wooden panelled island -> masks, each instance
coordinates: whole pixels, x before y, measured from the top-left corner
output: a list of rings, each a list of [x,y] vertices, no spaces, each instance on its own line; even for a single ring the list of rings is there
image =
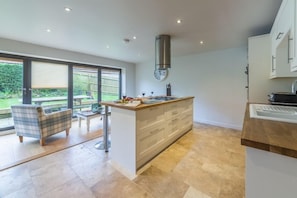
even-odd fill
[[[121,104],[113,102],[101,102],[102,105],[111,107],[111,147],[110,151],[111,155],[111,164],[126,176],[131,179],[135,178],[137,174],[144,170],[148,166],[148,162],[184,134],[192,129],[193,125],[193,97],[183,97],[170,100],[157,102],[150,104],[141,104],[137,106],[130,106],[126,104]]]
[[[241,139],[241,144],[246,146],[246,185],[245,183],[246,198],[262,197],[277,198],[281,197],[292,198],[297,196],[297,124],[277,121],[273,121],[261,119],[250,118],[249,105],[247,103]]]

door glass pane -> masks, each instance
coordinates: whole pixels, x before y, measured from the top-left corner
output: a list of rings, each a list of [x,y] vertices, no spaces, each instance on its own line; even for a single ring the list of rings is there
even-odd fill
[[[46,113],[57,111],[68,107],[67,99],[68,101],[68,65],[58,64],[39,62],[33,61],[32,64],[32,104],[35,104],[43,106]]]
[[[23,61],[18,59],[12,59],[8,58],[0,57],[0,131],[5,129],[12,128],[13,124],[12,118],[11,115],[11,105],[17,104],[21,104],[22,102],[22,98],[23,76]]]
[[[102,69],[101,71],[101,75],[102,95],[102,101],[109,101],[118,100],[120,97],[120,71],[118,70],[106,69]]]
[[[91,110],[91,104],[99,102],[98,101],[98,68],[88,67],[74,66],[73,69],[73,112],[74,114],[79,111],[82,111]]]

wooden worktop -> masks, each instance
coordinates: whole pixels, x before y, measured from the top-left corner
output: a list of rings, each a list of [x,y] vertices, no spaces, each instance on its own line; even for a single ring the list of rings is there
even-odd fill
[[[245,114],[243,128],[241,136],[241,144],[247,146],[259,149],[292,157],[297,158],[297,124],[284,122],[267,120],[254,118],[250,118],[249,105],[247,103]]]
[[[143,109],[155,106],[166,104],[175,102],[189,99],[193,99],[194,97],[192,96],[188,96],[190,97],[180,97],[176,99],[172,100],[159,102],[150,104],[141,104],[137,106],[128,106],[124,104],[120,103],[116,103],[112,101],[104,101],[100,102],[100,104],[108,106],[115,107],[123,109],[132,110],[136,111],[142,109]]]

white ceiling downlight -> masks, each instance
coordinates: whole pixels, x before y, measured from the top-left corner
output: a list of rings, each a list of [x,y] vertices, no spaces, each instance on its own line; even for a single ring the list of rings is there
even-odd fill
[[[71,12],[73,10],[69,7],[65,7],[64,10],[67,12]]]

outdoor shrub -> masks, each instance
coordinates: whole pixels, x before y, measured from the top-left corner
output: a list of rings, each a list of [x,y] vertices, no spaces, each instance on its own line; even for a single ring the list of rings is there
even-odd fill
[[[10,63],[0,63],[0,92],[2,92],[1,96],[5,95],[7,98],[7,94],[14,94],[19,93],[22,87],[22,79],[23,73],[22,68],[22,64]]]

